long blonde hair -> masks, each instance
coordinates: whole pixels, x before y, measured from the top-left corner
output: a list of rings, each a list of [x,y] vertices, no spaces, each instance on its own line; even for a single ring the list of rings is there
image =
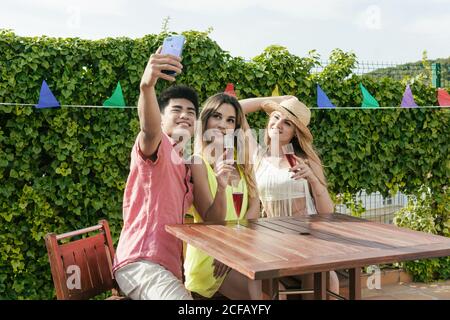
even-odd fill
[[[234,107],[236,114],[235,131],[239,129],[237,136],[237,144],[235,141],[235,150],[238,150],[237,145],[244,147],[243,164],[237,164],[239,171],[243,172],[246,181],[249,194],[250,197],[257,197],[257,190],[251,158],[249,144],[249,137],[244,133],[250,130],[248,123],[242,110],[242,107],[237,99],[225,93],[219,93],[208,98],[203,107],[199,116],[201,123],[201,132],[198,130],[200,126],[197,127],[196,138],[196,153],[202,154],[207,144],[207,143],[203,138],[203,134],[207,129],[207,124],[210,117],[224,104],[229,104]],[[242,154],[238,156],[242,157]]]
[[[290,142],[293,145],[295,154],[299,157],[306,160],[316,162],[314,163],[318,164],[322,169],[323,167],[319,156],[313,145],[313,137],[309,129],[306,127],[300,129],[299,127],[295,126],[295,134]],[[264,131],[264,141],[267,147],[262,151],[258,157],[257,164],[258,165],[260,160],[268,153],[269,147],[271,144],[271,140],[268,131],[269,121]],[[323,176],[319,174],[312,168],[313,171],[316,175],[322,185],[327,186],[327,182],[321,177]]]

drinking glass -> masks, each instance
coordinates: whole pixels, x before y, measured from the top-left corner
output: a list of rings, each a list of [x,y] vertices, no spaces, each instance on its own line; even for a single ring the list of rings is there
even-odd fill
[[[231,165],[235,164],[234,163],[234,137],[232,134],[228,134],[224,136],[224,140],[225,156],[225,163]]]
[[[239,188],[239,186],[240,180],[236,179],[231,181],[232,186],[232,190],[233,202],[235,210],[237,217],[237,227],[239,230],[240,226],[240,215],[242,206],[243,198],[243,193]]]
[[[294,155],[295,155],[294,149],[292,144],[290,143],[283,146],[282,145],[282,150],[292,169],[296,164],[297,162]]]

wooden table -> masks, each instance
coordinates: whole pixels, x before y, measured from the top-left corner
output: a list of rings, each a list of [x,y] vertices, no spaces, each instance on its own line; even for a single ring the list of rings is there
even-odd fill
[[[200,249],[233,269],[254,280],[262,280],[263,299],[278,299],[278,281],[279,277],[314,273],[314,293],[316,299],[326,299],[327,295],[325,284],[326,272],[339,269],[349,269],[349,299],[361,299],[360,270],[364,266],[391,263],[426,258],[450,256],[450,238],[438,236],[385,224],[376,223],[346,215],[335,214],[331,215],[317,215],[305,217],[287,217],[242,221],[239,230],[234,222],[170,225],[166,226],[167,231],[187,243]]]

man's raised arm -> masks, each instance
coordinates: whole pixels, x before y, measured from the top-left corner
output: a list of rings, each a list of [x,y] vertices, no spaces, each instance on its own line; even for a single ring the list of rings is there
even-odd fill
[[[161,116],[155,90],[155,86],[158,79],[161,78],[171,82],[175,81],[175,77],[162,73],[162,70],[168,70],[175,71],[178,75],[181,71],[182,66],[178,57],[171,55],[160,55],[161,46],[154,55],[152,54],[148,62],[141,80],[140,87],[140,94],[138,102],[138,112],[140,123],[139,146],[144,156],[151,157],[157,150],[162,137],[161,122]]]

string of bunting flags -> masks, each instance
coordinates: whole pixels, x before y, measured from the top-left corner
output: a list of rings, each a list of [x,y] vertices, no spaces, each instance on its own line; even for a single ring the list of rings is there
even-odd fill
[[[39,109],[48,108],[61,108],[61,105],[52,92],[47,84],[46,80],[43,80],[40,91],[39,100],[34,106]],[[120,81],[118,81],[117,85],[111,96],[106,100],[104,102],[102,107],[111,108],[137,108],[127,106],[124,98]],[[313,107],[310,109],[337,109],[336,105],[332,103],[322,88],[317,83],[317,108]],[[360,108],[380,108],[380,104],[364,86],[361,82],[359,86],[362,96],[362,103]],[[412,91],[409,85],[407,85],[404,92],[400,106],[404,108],[419,108],[414,99]],[[450,95],[444,88],[437,88],[437,99],[440,107],[450,107]],[[233,83],[227,83],[224,92],[237,98]],[[280,96],[278,85],[276,84],[272,92],[272,96]],[[32,104],[10,103],[0,103],[0,105],[34,105]],[[64,105],[64,107],[99,107],[101,106],[84,106]],[[433,108],[438,106],[424,106],[421,108]],[[398,107],[384,107],[380,109],[392,109]],[[345,107],[340,109],[357,109]]]
[[[35,107],[40,109],[45,108],[60,108],[61,106],[59,102],[54,95],[50,89],[46,81],[43,80],[40,91],[40,94],[38,104],[35,105]],[[104,101],[103,106],[106,107],[126,107],[125,98],[124,100],[122,89],[119,81],[111,97]]]
[[[369,92],[362,83],[359,83],[359,87],[361,91],[363,99],[361,106],[361,108],[380,108],[379,102]],[[317,84],[317,108],[326,108],[331,109],[336,107],[331,101],[326,94],[319,84]],[[409,85],[407,85],[404,92],[400,106],[406,108],[417,108],[418,106],[415,101],[413,96],[412,91]],[[444,107],[450,107],[450,95],[446,90],[442,88],[438,88],[437,92],[438,98],[439,106]],[[234,90],[234,86],[232,83],[228,83],[226,87],[224,92],[229,94],[237,98],[237,96]],[[276,84],[272,92],[272,96],[280,96],[278,85]],[[395,107],[389,107],[392,108],[397,108]]]

